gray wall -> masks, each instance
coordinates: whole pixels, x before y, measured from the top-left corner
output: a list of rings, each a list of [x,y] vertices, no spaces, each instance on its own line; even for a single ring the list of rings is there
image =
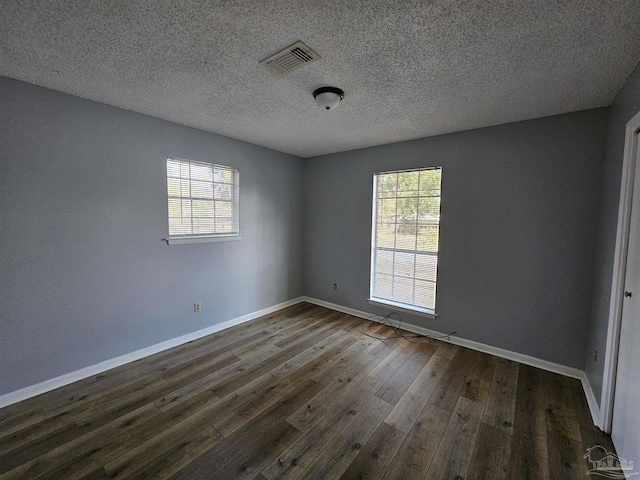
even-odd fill
[[[603,187],[596,262],[596,272],[592,323],[584,367],[598,402],[601,396],[610,302],[616,237],[617,221],[624,149],[626,125],[629,120],[640,111],[640,66],[637,66],[612,104],[609,112],[608,133],[603,180]],[[594,360],[596,349],[598,353],[597,361]]]
[[[300,158],[5,78],[0,78],[0,379],[2,394],[302,295],[302,196],[303,166]],[[166,156],[173,156],[232,165],[240,170],[242,241],[170,246],[160,241],[167,235]],[[193,314],[193,302],[202,301],[202,313]]]
[[[405,321],[445,333],[455,331],[461,337],[583,369],[590,320],[602,171],[606,134],[607,109],[592,110],[308,159],[305,168],[304,278],[306,295],[365,311],[384,314],[389,311],[368,304],[372,190],[372,175],[380,171],[443,165],[443,177],[437,309],[437,321],[403,314]],[[333,290],[333,283],[339,283],[338,291]]]
[[[585,367],[598,395],[603,365],[592,363],[593,350],[604,348],[625,122],[640,109],[640,73],[637,69],[611,107],[602,203],[600,207],[607,109],[593,110],[303,160],[271,150],[0,77],[0,367],[0,395],[87,366],[305,294],[366,311],[388,313],[368,304],[370,229],[372,175],[377,171],[435,165],[444,166],[441,246],[437,321],[403,314],[406,321],[442,332],[455,331],[463,337],[580,368]],[[165,160],[168,155],[226,164],[241,169],[241,242],[169,246],[159,240],[167,235]],[[194,301],[202,301],[203,313],[193,314]],[[596,302],[591,315],[593,284]]]

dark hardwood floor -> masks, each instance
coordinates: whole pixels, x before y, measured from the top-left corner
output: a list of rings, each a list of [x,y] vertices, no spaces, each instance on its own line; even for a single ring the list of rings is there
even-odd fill
[[[583,456],[587,447],[599,444],[613,451],[610,439],[593,426],[579,381],[479,352],[426,338],[379,340],[364,335],[361,330],[386,338],[394,333],[387,327],[310,304],[301,304],[92,377],[0,410],[0,479],[66,479],[149,478],[201,479],[471,479],[586,479],[589,466]]]

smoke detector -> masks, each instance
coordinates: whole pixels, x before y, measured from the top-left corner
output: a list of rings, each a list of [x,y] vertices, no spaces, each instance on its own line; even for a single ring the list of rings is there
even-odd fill
[[[303,43],[299,41],[259,63],[265,65],[273,71],[280,75],[286,75],[304,66],[319,60],[321,57],[310,48]]]

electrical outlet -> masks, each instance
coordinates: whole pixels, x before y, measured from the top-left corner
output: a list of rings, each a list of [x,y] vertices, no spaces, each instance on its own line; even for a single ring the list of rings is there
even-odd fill
[[[333,288],[336,292],[338,290],[338,286],[337,283],[335,283],[333,284]]]
[[[195,304],[194,302],[194,313],[197,313],[201,311],[201,304],[200,302],[196,302]]]

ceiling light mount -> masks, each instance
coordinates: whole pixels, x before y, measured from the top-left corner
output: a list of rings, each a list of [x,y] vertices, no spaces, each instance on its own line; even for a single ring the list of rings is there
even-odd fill
[[[334,109],[340,102],[344,97],[344,91],[338,88],[334,87],[323,87],[316,89],[313,93],[314,98],[319,106],[324,109],[329,110]]]

